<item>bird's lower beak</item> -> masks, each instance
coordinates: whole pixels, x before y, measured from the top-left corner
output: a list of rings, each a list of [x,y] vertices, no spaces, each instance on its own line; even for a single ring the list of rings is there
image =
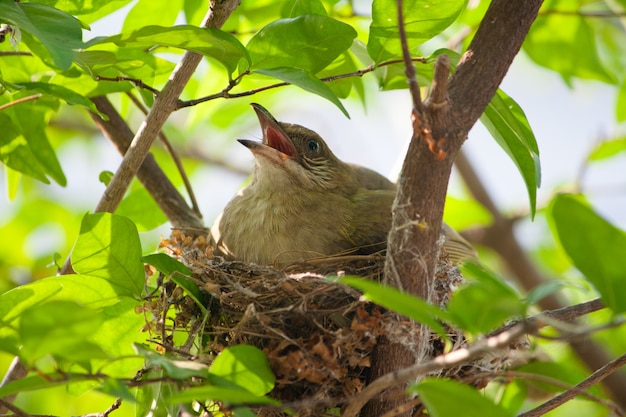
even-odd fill
[[[261,156],[267,159],[276,163],[280,163],[286,160],[290,159],[290,156],[264,143],[260,143],[252,140],[242,139],[238,139],[237,141],[246,147],[256,156]]]
[[[263,144],[283,154],[286,158],[297,159],[298,155],[296,149],[291,140],[279,123],[274,118],[265,108],[258,104],[252,103],[251,105],[255,111],[259,120],[263,134]],[[259,150],[258,146],[256,149],[243,142],[239,141],[254,152]]]

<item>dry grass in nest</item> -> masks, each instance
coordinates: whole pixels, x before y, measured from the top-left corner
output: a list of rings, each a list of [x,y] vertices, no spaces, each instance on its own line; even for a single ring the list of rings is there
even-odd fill
[[[203,317],[199,308],[187,296],[177,301],[175,325],[161,330],[164,345],[173,351],[186,352],[198,358],[207,358],[229,346],[243,343],[258,347],[266,354],[276,378],[276,385],[271,396],[285,403],[295,404],[305,399],[314,399],[317,406],[309,404],[298,411],[300,416],[319,416],[345,399],[359,393],[365,385],[370,365],[370,355],[380,336],[384,335],[391,340],[410,347],[417,344],[417,324],[391,313],[372,303],[361,300],[358,291],[324,278],[328,276],[355,275],[377,281],[382,279],[384,259],[381,255],[337,257],[292,264],[280,269],[239,262],[228,262],[213,256],[204,238],[194,239],[175,231],[169,240],[162,242],[172,255],[187,265],[204,293],[209,318]],[[463,280],[458,269],[445,260],[438,267],[434,302],[444,307],[453,291]],[[441,375],[458,378],[485,370],[485,363],[444,370]],[[430,342],[430,357],[443,353],[446,342],[433,333]],[[181,329],[189,333],[188,342],[174,347],[172,334]],[[464,336],[450,328],[450,338],[457,348],[465,345]],[[200,349],[191,347],[199,334],[208,343]],[[155,315],[163,318],[163,312],[174,304],[169,300]],[[500,365],[490,365],[493,370]]]

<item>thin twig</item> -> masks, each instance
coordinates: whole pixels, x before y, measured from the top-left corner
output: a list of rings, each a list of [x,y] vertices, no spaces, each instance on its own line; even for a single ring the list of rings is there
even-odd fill
[[[160,92],[159,90],[144,83],[142,80],[134,78],[122,76],[114,77],[106,77],[97,75],[95,78],[95,81],[102,81],[119,82],[126,81],[131,83],[138,88],[144,89],[150,92],[156,97]]]
[[[563,404],[566,402],[571,400],[619,369],[621,367],[626,365],[626,354],[625,353],[597,370],[578,384],[539,406],[527,412],[520,414],[519,417],[536,417],[541,416]]]
[[[0,54],[0,56],[33,56],[32,53],[23,51],[1,51]]]
[[[177,109],[193,106],[205,102],[220,98],[228,99],[249,96],[265,91],[285,86],[292,85],[288,82],[281,82],[238,93],[229,93],[235,86],[231,80],[228,86],[218,93],[196,99],[185,101],[179,101]],[[354,77],[361,77],[379,68],[405,62],[402,60],[389,60],[381,63],[375,66],[373,64],[359,70],[349,73],[340,74],[321,78],[320,81],[325,82],[330,82],[342,79]],[[428,60],[424,57],[416,57],[410,59],[414,62],[419,62],[424,63]],[[244,75],[248,75],[248,73],[243,73],[236,79],[240,79]]]
[[[415,111],[418,118],[423,118],[424,114],[423,105],[419,85],[417,81],[415,67],[412,62],[407,40],[406,31],[404,26],[403,5],[403,0],[397,0],[397,16],[400,42],[401,42],[403,60],[410,93],[412,98],[414,113]]]
[[[36,94],[18,99],[0,106],[0,111],[4,110],[13,106],[15,106],[29,101],[33,101],[36,100],[42,96],[42,95],[43,94],[40,93]]]
[[[4,399],[0,399],[0,408],[5,408],[8,410],[13,412],[15,416],[22,417],[31,417],[31,415],[25,412],[8,401]]]
[[[533,381],[541,382],[565,389],[571,389],[572,385],[558,379],[544,375],[527,372],[513,371],[503,371],[499,372],[485,372],[473,375],[471,377],[463,378],[463,383],[471,383],[478,380],[486,378],[491,380],[502,376],[508,380],[515,379],[525,379]],[[611,401],[583,391],[580,395],[605,407],[618,416],[624,416],[624,414],[617,404]]]

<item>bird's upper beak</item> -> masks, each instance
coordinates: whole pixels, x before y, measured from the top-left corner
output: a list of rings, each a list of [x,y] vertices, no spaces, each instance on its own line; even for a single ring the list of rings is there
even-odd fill
[[[256,155],[264,156],[272,160],[281,161],[289,159],[298,159],[297,151],[291,140],[285,131],[269,112],[259,104],[253,103],[251,105],[255,111],[259,120],[263,134],[263,139],[262,144],[251,140],[239,139],[238,141],[251,150]]]

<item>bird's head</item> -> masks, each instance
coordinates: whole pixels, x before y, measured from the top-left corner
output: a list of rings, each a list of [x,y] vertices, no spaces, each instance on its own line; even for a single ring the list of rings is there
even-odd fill
[[[261,183],[268,181],[275,187],[283,182],[307,188],[330,189],[340,186],[344,182],[343,178],[349,170],[348,166],[335,156],[321,137],[311,130],[299,125],[279,122],[261,105],[253,103],[252,106],[256,113],[262,128],[263,136],[262,142],[242,139],[238,141],[251,150],[255,157],[256,165],[254,180]]]

